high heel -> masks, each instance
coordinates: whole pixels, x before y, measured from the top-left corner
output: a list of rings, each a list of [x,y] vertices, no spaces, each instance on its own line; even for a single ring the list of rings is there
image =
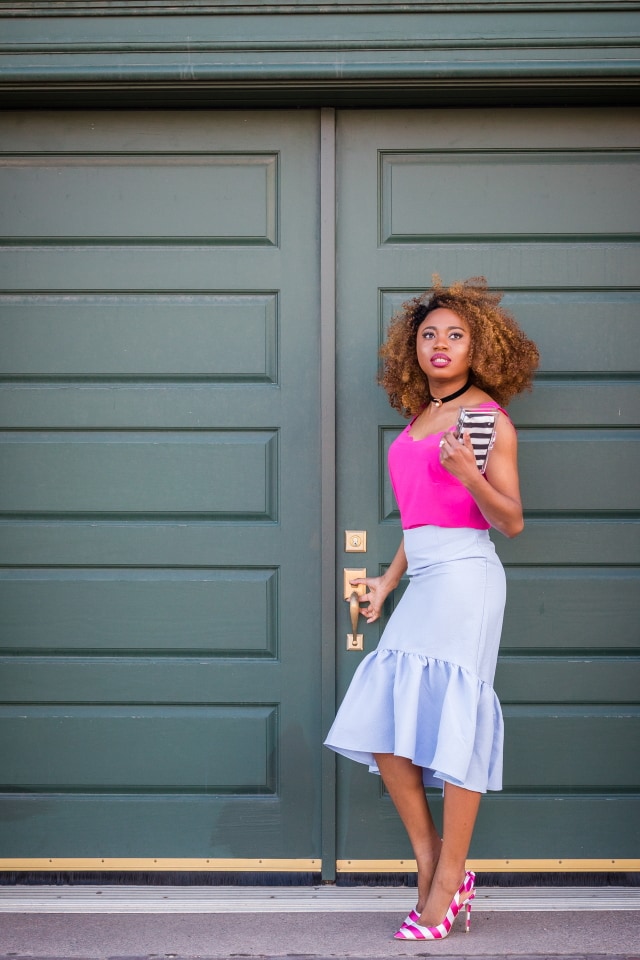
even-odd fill
[[[471,902],[475,896],[475,874],[471,871],[467,871],[463,882],[456,892],[443,921],[436,926],[432,927],[423,926],[416,922],[409,920],[415,911],[411,912],[400,929],[394,935],[394,939],[422,941],[427,940],[443,939],[448,935],[459,912],[464,908],[466,912],[466,919],[465,928],[466,932],[470,932],[471,908]]]
[[[412,909],[403,922],[402,927],[404,927],[410,924],[414,924],[418,922],[420,918],[420,913],[416,909]]]
[[[411,910],[403,922],[401,928],[419,923],[420,917],[420,913],[417,908]],[[466,932],[469,932],[470,926],[470,915],[471,907],[469,906],[467,913]],[[465,882],[471,876],[474,882],[475,880],[475,874],[471,871],[467,871],[465,874]],[[471,888],[475,885],[472,881]],[[469,900],[474,899],[471,896]]]

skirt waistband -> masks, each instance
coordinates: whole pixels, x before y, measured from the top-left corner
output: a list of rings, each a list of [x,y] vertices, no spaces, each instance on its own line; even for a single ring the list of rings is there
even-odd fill
[[[487,531],[471,528],[448,528],[427,525],[404,530],[404,544],[408,565],[408,575],[412,576],[428,566],[452,561],[479,558],[499,563],[494,546]]]

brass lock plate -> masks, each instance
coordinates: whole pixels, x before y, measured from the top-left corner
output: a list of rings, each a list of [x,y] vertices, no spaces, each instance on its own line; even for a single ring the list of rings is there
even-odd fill
[[[345,530],[345,552],[366,552],[367,548],[367,535],[366,531],[360,530]]]
[[[360,596],[364,595],[368,591],[365,584],[352,585],[350,581],[354,579],[366,578],[366,568],[357,569],[345,568],[343,571],[344,576],[343,589],[343,598],[348,601],[354,591]]]
[[[347,634],[347,651],[364,651],[364,634],[357,634],[354,642],[354,639],[353,634]]]

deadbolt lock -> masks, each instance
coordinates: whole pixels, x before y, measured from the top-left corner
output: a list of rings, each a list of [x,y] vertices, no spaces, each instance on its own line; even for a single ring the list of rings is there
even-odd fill
[[[345,552],[366,552],[367,548],[367,535],[366,531],[360,530],[345,530]]]

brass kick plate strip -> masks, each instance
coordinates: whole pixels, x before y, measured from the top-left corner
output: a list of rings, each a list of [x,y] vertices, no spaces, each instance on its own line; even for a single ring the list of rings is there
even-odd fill
[[[236,858],[98,858],[57,858],[0,858],[0,871],[24,872],[29,871],[80,871],[111,872],[144,871],[207,872],[220,871],[243,872],[320,872],[322,863],[320,859]]]
[[[585,859],[560,858],[551,859],[468,859],[467,867],[479,873],[486,872],[619,872],[640,872],[640,859],[621,859],[617,858]],[[415,860],[354,860],[337,860],[336,868],[338,873],[412,873],[418,871]]]
[[[321,872],[322,859],[234,858],[53,858],[0,858],[0,872],[109,872],[146,871],[205,872],[225,871],[232,872]],[[517,859],[469,859],[466,865],[477,872],[533,872],[640,872],[640,859],[603,858],[595,859]],[[337,873],[416,873],[415,860],[351,860],[341,859],[336,862]]]

